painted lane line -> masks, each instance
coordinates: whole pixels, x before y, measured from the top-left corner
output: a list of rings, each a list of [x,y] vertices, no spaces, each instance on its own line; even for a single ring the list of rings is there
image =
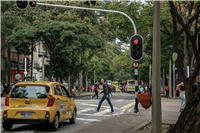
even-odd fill
[[[132,103],[131,103],[119,109],[125,109],[135,104],[135,102],[134,102]]]
[[[88,121],[93,122],[97,121],[101,121],[102,120],[94,119],[90,119],[80,118],[76,118],[77,120]]]
[[[111,115],[107,115],[95,114],[89,114],[81,113],[79,114],[78,115],[78,116],[82,115],[85,116],[83,115],[90,116],[98,116],[103,117],[101,116],[108,117],[113,116]]]
[[[82,112],[87,112],[92,110],[96,110],[93,108],[87,108],[79,111],[77,111],[77,114],[84,113]]]
[[[85,105],[98,107],[98,105],[90,104],[81,103],[81,105]],[[110,106],[100,106],[106,108],[110,108]],[[119,109],[117,107],[113,107],[115,109]]]
[[[120,111],[115,114],[112,115],[120,115],[125,113],[126,109],[124,109]]]
[[[103,115],[109,112],[111,112],[111,109],[104,109],[106,110],[96,113],[94,114],[96,115]]]
[[[125,100],[123,99],[118,99],[120,100],[116,100],[116,102],[120,102]]]

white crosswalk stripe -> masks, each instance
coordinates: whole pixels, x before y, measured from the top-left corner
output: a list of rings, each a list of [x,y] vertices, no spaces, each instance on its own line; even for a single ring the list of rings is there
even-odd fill
[[[90,119],[80,118],[75,118],[78,120],[87,121],[91,122],[100,121],[102,120],[94,119]]]
[[[97,113],[94,114],[96,115],[103,115],[109,112],[111,112],[111,109],[106,109],[103,111],[101,111]]]
[[[93,110],[96,110],[93,108],[87,108],[79,111],[77,111],[77,115],[78,114],[86,112]]]

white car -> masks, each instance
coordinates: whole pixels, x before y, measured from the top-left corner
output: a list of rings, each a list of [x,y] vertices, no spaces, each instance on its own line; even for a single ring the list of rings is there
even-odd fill
[[[1,96],[3,96],[4,87],[2,83],[1,84],[0,88],[1,86],[0,90],[1,88]]]

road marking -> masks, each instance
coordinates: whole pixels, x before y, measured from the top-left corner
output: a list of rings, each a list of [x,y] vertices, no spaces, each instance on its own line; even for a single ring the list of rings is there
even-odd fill
[[[115,114],[112,115],[119,115],[124,114],[126,109],[124,109],[120,111]]]
[[[109,109],[104,109],[106,110],[96,113],[94,114],[97,115],[103,115],[109,112],[111,112],[111,110]]]
[[[33,133],[39,129],[40,128],[37,128],[33,130],[28,130],[17,132],[14,133]]]
[[[90,104],[81,103],[81,105],[85,105],[98,107],[98,105]],[[100,106],[106,108],[110,108],[110,106]],[[119,109],[117,107],[113,107],[115,109]]]
[[[90,119],[80,118],[76,118],[77,120],[90,121],[91,122],[100,121],[102,120],[94,119]]]
[[[87,108],[79,111],[77,111],[77,114],[84,113],[82,112],[87,112],[92,110],[96,110],[93,108]]]
[[[120,102],[125,100],[123,99],[118,99],[120,100],[116,100],[116,102]]]
[[[119,109],[125,109],[135,104],[135,102],[134,102],[132,103],[131,103]]]
[[[87,114],[82,113],[78,114],[80,116],[81,115],[94,116],[98,116],[103,117],[101,116],[109,117],[113,115],[107,115],[95,114]]]

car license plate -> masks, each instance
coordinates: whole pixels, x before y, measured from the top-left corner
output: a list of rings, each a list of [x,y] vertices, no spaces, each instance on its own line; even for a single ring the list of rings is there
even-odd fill
[[[32,113],[28,112],[22,112],[21,114],[21,118],[31,118],[32,117]]]

